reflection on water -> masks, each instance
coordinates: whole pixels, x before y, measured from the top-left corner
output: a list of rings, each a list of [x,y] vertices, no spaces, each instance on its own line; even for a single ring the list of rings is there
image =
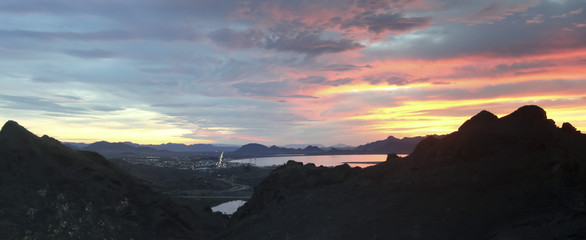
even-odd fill
[[[236,212],[239,207],[243,205],[247,201],[241,200],[235,200],[227,202],[221,204],[214,207],[212,207],[212,211],[215,212],[220,212],[223,214],[227,215],[231,215]]]
[[[257,158],[233,160],[235,162],[243,163],[261,167],[265,166],[282,165],[286,163],[287,161],[292,160],[306,164],[309,163],[313,163],[317,166],[322,166],[331,167],[348,163],[352,167],[366,167],[374,165],[380,162],[385,162],[387,155],[385,154],[371,154],[367,155],[328,155],[306,156],[297,156],[275,157],[271,157]],[[403,154],[398,156],[404,156]]]

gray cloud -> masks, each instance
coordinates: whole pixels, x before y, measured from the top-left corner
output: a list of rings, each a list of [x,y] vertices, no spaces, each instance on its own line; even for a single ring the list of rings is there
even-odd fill
[[[285,94],[292,90],[294,86],[292,82],[288,80],[284,80],[282,81],[273,81],[257,83],[258,82],[244,82],[236,83],[232,85],[241,94],[245,96],[251,96],[274,97],[280,97],[285,96],[291,94]]]
[[[380,74],[369,75],[364,77],[363,76],[363,80],[373,85],[379,84],[384,82],[385,83],[392,85],[403,85],[414,82],[418,82],[427,80],[429,79],[417,79],[410,75],[405,74],[401,73],[382,73]]]
[[[431,24],[431,17],[410,17],[412,18],[405,17],[400,13],[382,13],[378,14],[373,11],[367,11],[341,23],[341,28],[345,29],[353,27],[366,28],[369,32],[373,32],[379,34],[384,32],[399,33],[409,32],[412,31],[429,27]]]
[[[114,58],[118,55],[117,54],[113,52],[101,49],[84,50],[76,49],[71,49],[69,50],[65,50],[64,53],[68,55],[85,59],[97,59]]]
[[[81,108],[71,107],[64,106],[42,98],[36,97],[15,96],[9,95],[0,94],[0,107],[5,108],[19,110],[28,110],[43,111],[55,113],[61,113],[80,114],[85,112],[85,110]]]
[[[299,81],[305,83],[315,84],[319,84],[327,81],[327,78],[326,78],[322,76],[308,76],[308,77],[296,79]]]
[[[106,106],[102,105],[97,105],[99,106],[93,106],[91,109],[93,110],[105,112],[109,112],[125,110],[125,108],[119,107]]]
[[[325,82],[323,83],[324,85],[335,86],[339,86],[348,84],[352,83],[355,79],[351,78],[341,78],[343,79],[338,79],[330,81]]]
[[[200,34],[186,29],[163,28],[161,29],[154,28],[152,29],[136,30],[132,31],[126,30],[112,30],[88,32],[48,32],[24,30],[0,30],[0,37],[5,38],[25,38],[39,40],[43,41],[62,40],[91,41],[131,41],[144,39],[145,40],[174,41],[199,41],[201,38]]]
[[[51,83],[64,82],[64,80],[54,79],[55,78],[39,77],[35,77],[31,79],[31,80],[35,82],[47,83]]]
[[[296,21],[283,21],[270,28],[269,29],[269,33],[264,40],[263,46],[268,49],[274,49],[280,51],[289,51],[303,53],[314,56],[329,53],[336,53],[364,48],[364,46],[352,40],[344,38],[342,39],[323,39],[319,37],[322,32],[322,29],[312,27]]]
[[[470,65],[460,66],[453,69],[453,71],[456,73],[445,76],[438,77],[441,78],[448,78],[446,79],[477,77],[494,77],[503,76],[507,74],[520,75],[545,71],[543,68],[555,66],[553,62],[544,60],[542,61],[516,62],[509,64],[500,64],[495,66],[489,67],[474,65]]]
[[[364,48],[364,46],[350,39],[343,38],[335,39],[323,39],[321,35],[324,29],[307,25],[298,21],[282,21],[273,25],[263,32],[253,29],[249,29],[240,31],[222,28],[209,33],[208,37],[217,44],[228,48],[235,49],[250,48],[255,47],[285,52],[293,52],[305,54],[309,56],[316,56],[328,53],[336,53]]]
[[[368,65],[361,66],[350,64],[331,64],[333,65],[329,65],[324,68],[324,71],[333,71],[340,72],[347,71],[358,70],[368,68],[372,68],[372,66],[367,64]]]
[[[291,98],[305,98],[318,99],[318,97],[308,95],[294,94],[295,95],[290,95],[284,96],[282,97]]]
[[[250,29],[241,31],[231,30],[233,29],[222,28],[210,32],[207,36],[217,44],[231,49],[239,49],[246,48],[259,47],[265,36],[260,30]]]
[[[355,79],[349,78],[344,78],[340,79],[332,80],[331,81],[326,78],[322,76],[307,76],[309,77],[301,78],[297,79],[297,81],[310,84],[316,84],[330,86],[338,86],[352,83]]]
[[[486,23],[491,24],[505,19],[508,17],[520,12],[525,12],[529,9],[538,5],[540,1],[536,0],[525,0],[523,1],[491,1],[486,3],[487,5],[483,6],[482,9],[467,16],[459,17],[454,18],[453,20],[463,22],[470,24],[482,24]]]
[[[548,21],[538,24],[525,24],[526,19],[521,16],[514,16],[509,20],[496,22],[492,24],[482,24],[464,27],[456,23],[446,24],[441,27],[432,27],[423,31],[416,33],[413,38],[392,37],[380,48],[376,46],[368,49],[362,50],[367,56],[385,58],[435,59],[479,55],[509,57],[513,57],[552,53],[572,49],[586,47],[586,31],[562,31],[562,26],[573,27],[570,22],[574,19],[566,19],[554,21]],[[496,36],[508,36],[506,37],[494,37]]]

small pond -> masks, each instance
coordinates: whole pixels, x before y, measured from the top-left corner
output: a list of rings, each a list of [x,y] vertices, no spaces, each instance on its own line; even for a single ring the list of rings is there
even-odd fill
[[[242,200],[234,200],[232,201],[226,202],[216,206],[212,207],[212,211],[215,212],[220,212],[223,214],[227,215],[231,215],[237,211],[237,209],[246,203],[246,201]]]

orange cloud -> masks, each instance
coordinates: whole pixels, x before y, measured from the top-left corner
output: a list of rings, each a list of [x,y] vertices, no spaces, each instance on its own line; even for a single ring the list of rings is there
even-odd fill
[[[551,118],[559,122],[570,122],[579,129],[586,130],[586,110],[583,106],[586,100],[586,72],[582,70],[586,57],[586,49],[578,50],[519,57],[498,57],[485,54],[438,60],[390,60],[369,62],[365,61],[353,63],[357,66],[369,65],[369,68],[354,68],[339,72],[314,72],[318,75],[331,79],[348,78],[355,79],[352,83],[336,86],[315,84],[303,87],[303,94],[317,97],[317,99],[292,99],[287,101],[292,105],[289,110],[302,116],[322,122],[353,122],[360,121],[361,125],[349,127],[357,134],[391,134],[397,136],[409,136],[433,134],[445,134],[453,131],[469,117],[484,108],[497,114],[506,114],[523,105],[538,104],[545,108]],[[368,81],[368,76],[386,76],[404,76],[406,81],[395,84],[391,81],[374,84]],[[374,98],[378,97],[382,100],[372,103],[364,102],[359,98]],[[343,55],[355,60],[354,52]],[[301,77],[314,74],[305,72]],[[456,91],[459,95],[449,95]]]

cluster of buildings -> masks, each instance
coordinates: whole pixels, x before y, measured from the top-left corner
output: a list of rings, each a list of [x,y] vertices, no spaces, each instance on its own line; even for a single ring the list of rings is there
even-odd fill
[[[122,159],[133,164],[140,164],[158,167],[171,168],[185,170],[193,170],[205,168],[213,168],[218,167],[219,162],[221,166],[225,166],[225,162],[223,163],[217,159],[205,158],[203,159],[198,157],[192,156],[177,156],[171,157],[149,156],[145,156],[141,157],[127,157]]]

